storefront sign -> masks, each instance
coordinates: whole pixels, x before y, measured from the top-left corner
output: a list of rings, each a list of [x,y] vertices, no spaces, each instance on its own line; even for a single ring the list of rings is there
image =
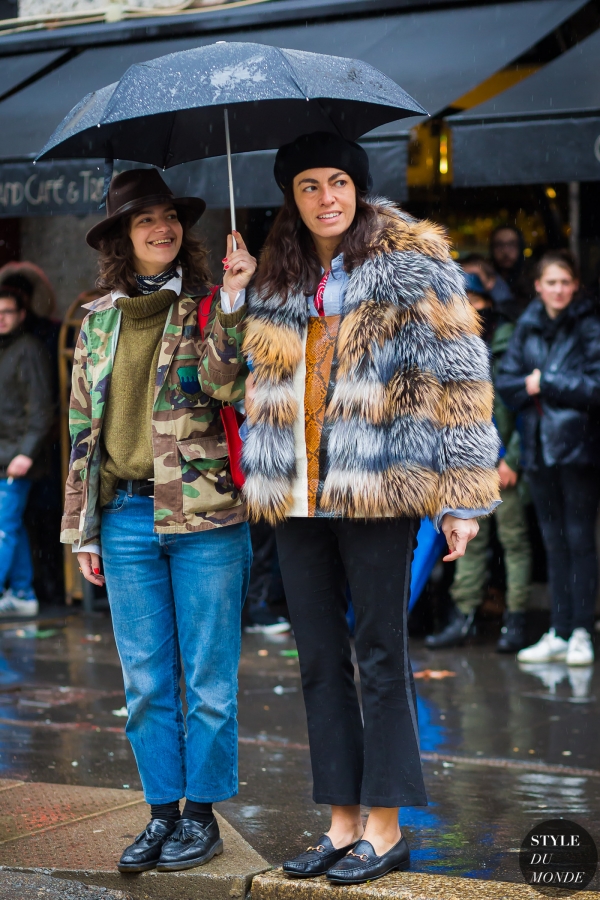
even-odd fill
[[[103,185],[103,172],[101,164],[85,161],[76,162],[29,164],[25,163],[5,164],[0,166],[0,216],[18,217],[36,215],[69,214],[86,214],[96,212],[102,197]]]

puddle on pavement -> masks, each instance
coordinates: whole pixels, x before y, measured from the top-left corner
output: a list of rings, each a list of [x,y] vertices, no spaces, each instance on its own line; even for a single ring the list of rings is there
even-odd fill
[[[430,806],[401,810],[401,821],[411,845],[413,870],[476,878],[521,882],[517,850],[532,825],[546,818],[571,817],[600,838],[600,776],[600,762],[599,671],[569,670],[563,664],[520,668],[514,659],[496,655],[491,645],[431,653],[414,641],[413,654],[424,766]],[[0,777],[134,789],[141,786],[124,730],[122,677],[108,618],[71,616],[61,620],[3,624],[0,628]],[[312,803],[309,755],[298,665],[293,639],[287,634],[275,638],[245,634],[240,669],[240,794],[218,808],[261,854],[275,864],[305,848],[328,827],[327,810]]]

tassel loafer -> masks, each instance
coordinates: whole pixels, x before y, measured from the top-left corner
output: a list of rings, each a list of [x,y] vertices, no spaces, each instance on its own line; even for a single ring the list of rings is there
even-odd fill
[[[117,865],[118,871],[134,873],[146,871],[155,868],[161,853],[163,845],[175,828],[176,822],[158,819],[152,819],[144,831],[137,835],[133,843],[125,849]]]
[[[329,868],[343,858],[356,844],[352,844],[340,849],[336,849],[327,835],[323,834],[315,847],[310,847],[303,853],[294,858],[283,863],[283,870],[289,877],[304,878],[316,877],[325,874]]]
[[[329,881],[336,884],[358,884],[377,879],[395,870],[407,869],[410,864],[410,852],[406,840],[403,836],[399,842],[383,855],[378,856],[370,842],[362,840],[341,860],[329,869],[326,874]]]
[[[157,871],[162,872],[184,870],[205,864],[216,855],[223,853],[223,842],[220,836],[219,828],[215,818],[206,826],[187,818],[181,818],[177,823],[175,828],[164,844],[157,865]]]

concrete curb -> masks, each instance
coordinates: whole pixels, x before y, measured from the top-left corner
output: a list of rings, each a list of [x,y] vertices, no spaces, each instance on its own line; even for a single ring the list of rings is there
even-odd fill
[[[0,872],[67,880],[87,893],[85,887],[123,892],[123,900],[243,900],[251,893],[251,900],[540,900],[541,892],[523,884],[414,873],[392,873],[384,878],[367,884],[348,887],[331,885],[324,877],[306,880],[288,879],[279,868],[274,870],[226,820],[217,815],[226,851],[205,866],[178,873],[159,873],[153,871],[127,876],[117,872],[116,863],[123,849],[148,823],[148,808],[139,792],[42,783],[28,783],[0,779]],[[599,893],[581,890],[573,895],[578,900],[599,900]],[[544,894],[549,897],[571,896],[566,892],[549,889]]]
[[[600,894],[589,891],[577,891],[570,895],[565,891],[550,889],[544,894],[527,885],[467,878],[429,875],[420,873],[392,873],[381,879],[366,884],[347,887],[329,884],[324,876],[316,879],[300,880],[287,878],[281,868],[255,877],[252,883],[252,900],[540,900],[543,896],[556,898],[572,896],[578,900],[598,900]]]
[[[0,798],[0,865],[6,871],[48,875],[110,890],[119,890],[134,900],[243,900],[249,891],[253,877],[269,869],[270,865],[249,845],[227,821],[217,815],[226,851],[204,866],[178,873],[158,873],[154,871],[128,876],[117,872],[116,863],[123,849],[148,823],[148,808],[139,792],[73,786],[14,782],[11,786],[1,783]],[[15,815],[14,810],[27,809],[27,815]]]

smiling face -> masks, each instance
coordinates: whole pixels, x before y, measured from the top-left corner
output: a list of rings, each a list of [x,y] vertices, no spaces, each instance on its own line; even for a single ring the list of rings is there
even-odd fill
[[[356,212],[356,191],[354,183],[350,176],[342,171],[331,168],[315,168],[303,171],[294,178],[293,185],[294,197],[301,219],[315,238],[320,240],[341,239],[352,223]]]
[[[579,282],[568,269],[557,264],[553,263],[545,266],[540,277],[535,283],[535,287],[543,303],[549,318],[556,318],[572,301],[573,297],[579,286]]]
[[[129,225],[129,236],[133,246],[135,271],[141,275],[157,275],[164,271],[176,258],[180,250],[183,236],[183,229],[175,208],[169,204],[161,204],[142,209],[131,217]]]

